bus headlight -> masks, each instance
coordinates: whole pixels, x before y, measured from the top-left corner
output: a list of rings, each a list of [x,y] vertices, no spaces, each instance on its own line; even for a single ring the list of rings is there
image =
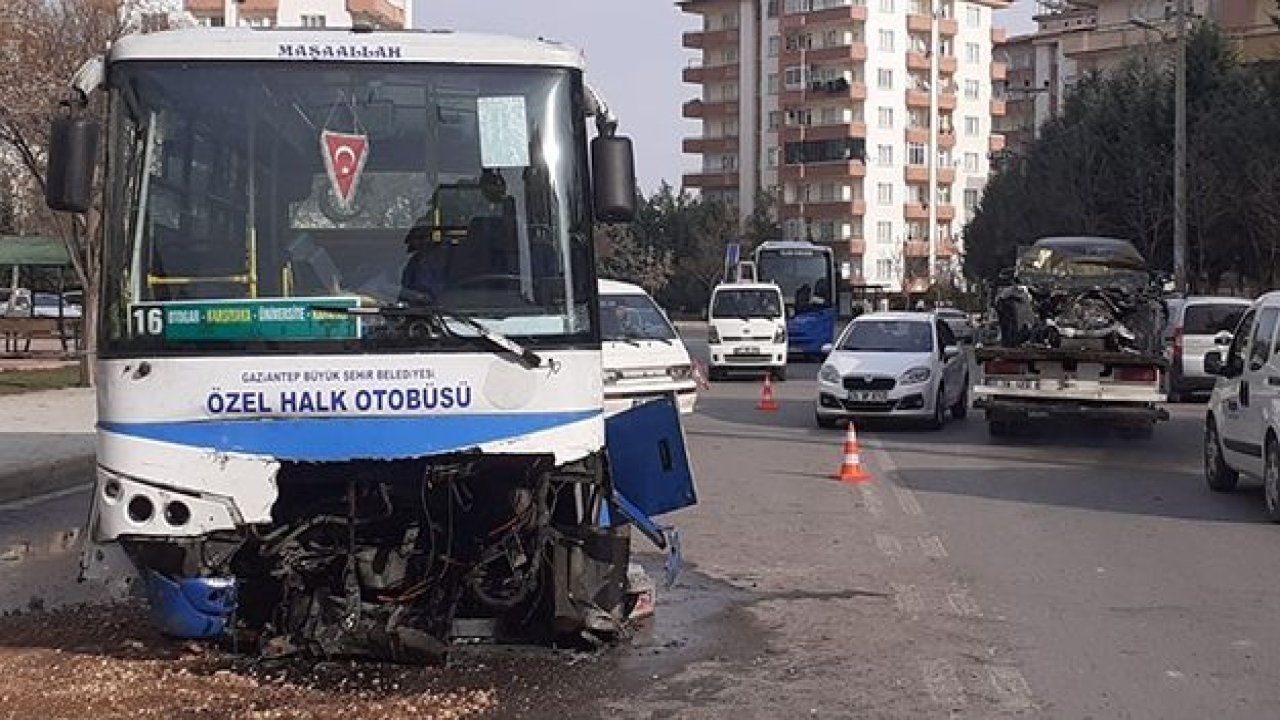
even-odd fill
[[[622,375],[620,371],[614,370],[606,370],[603,374],[603,381],[605,385],[609,385],[617,383],[621,379]]]

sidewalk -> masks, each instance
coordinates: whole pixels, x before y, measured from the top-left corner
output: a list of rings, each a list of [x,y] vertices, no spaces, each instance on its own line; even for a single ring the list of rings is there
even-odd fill
[[[0,503],[90,483],[94,478],[96,398],[93,388],[73,388],[0,397]]]

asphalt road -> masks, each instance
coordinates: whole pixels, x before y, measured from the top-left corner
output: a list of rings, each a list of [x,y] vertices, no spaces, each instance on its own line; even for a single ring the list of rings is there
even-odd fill
[[[503,670],[539,667],[537,684],[494,678],[498,717],[836,717],[1259,718],[1276,716],[1280,701],[1280,595],[1273,591],[1280,568],[1280,530],[1264,521],[1260,492],[1252,483],[1230,496],[1209,493],[1200,476],[1200,405],[1179,405],[1151,440],[1123,440],[1089,428],[1043,428],[1015,440],[991,441],[978,413],[937,433],[897,424],[859,426],[862,451],[875,481],[855,486],[830,479],[840,460],[843,432],[817,429],[812,418],[814,365],[798,365],[775,390],[781,408],[770,414],[755,409],[761,386],[752,381],[714,383],[685,428],[698,478],[700,505],[668,518],[682,530],[687,568],[676,588],[660,591],[657,617],[626,646],[587,661],[534,655]],[[40,591],[73,565],[58,532],[82,522],[83,495],[0,510],[0,551],[24,537],[36,538],[25,557],[0,560],[0,609],[91,597],[101,589],[61,585]],[[642,561],[657,573],[662,558],[635,541]],[[706,352],[695,331],[688,338],[696,355]]]

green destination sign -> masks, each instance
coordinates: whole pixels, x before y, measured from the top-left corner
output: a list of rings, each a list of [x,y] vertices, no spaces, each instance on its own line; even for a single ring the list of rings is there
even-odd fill
[[[135,304],[131,310],[130,324],[134,336],[162,337],[171,341],[280,340],[352,339],[359,337],[359,319],[344,313],[329,313],[312,308],[318,306],[341,308],[357,307],[359,301],[354,298],[283,298],[273,299],[211,301],[179,301]]]

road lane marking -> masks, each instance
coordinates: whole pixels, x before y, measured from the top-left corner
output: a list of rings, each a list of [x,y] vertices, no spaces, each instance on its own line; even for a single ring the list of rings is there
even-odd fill
[[[918,536],[918,543],[925,556],[934,559],[942,559],[947,557],[948,553],[940,538],[935,535]]]
[[[891,535],[875,533],[875,543],[882,553],[892,558],[896,558],[902,555],[903,549],[899,539]]]
[[[918,614],[923,613],[925,606],[924,600],[919,589],[915,585],[893,583],[890,588],[893,590],[895,607],[901,612],[908,614]]]
[[[870,515],[877,518],[883,516],[884,512],[884,504],[879,496],[871,485],[864,484],[859,486],[860,491],[863,498],[864,505]]]
[[[1026,710],[1032,707],[1032,696],[1030,687],[1022,674],[1017,668],[1005,666],[990,667],[988,672],[991,684],[1001,707],[1011,710]]]
[[[86,483],[60,490],[11,501],[6,503],[0,503],[0,513],[23,510],[47,502],[89,491],[94,483]]]
[[[913,492],[909,489],[902,487],[895,487],[894,492],[900,506],[904,514],[914,516],[919,516],[923,514],[923,510]]]
[[[962,686],[952,665],[946,659],[935,659],[923,662],[921,666],[925,687],[935,703],[952,707],[964,705],[964,696]]]
[[[958,615],[965,617],[982,617],[981,609],[977,602],[966,589],[958,589],[947,594],[947,601],[953,612]]]

